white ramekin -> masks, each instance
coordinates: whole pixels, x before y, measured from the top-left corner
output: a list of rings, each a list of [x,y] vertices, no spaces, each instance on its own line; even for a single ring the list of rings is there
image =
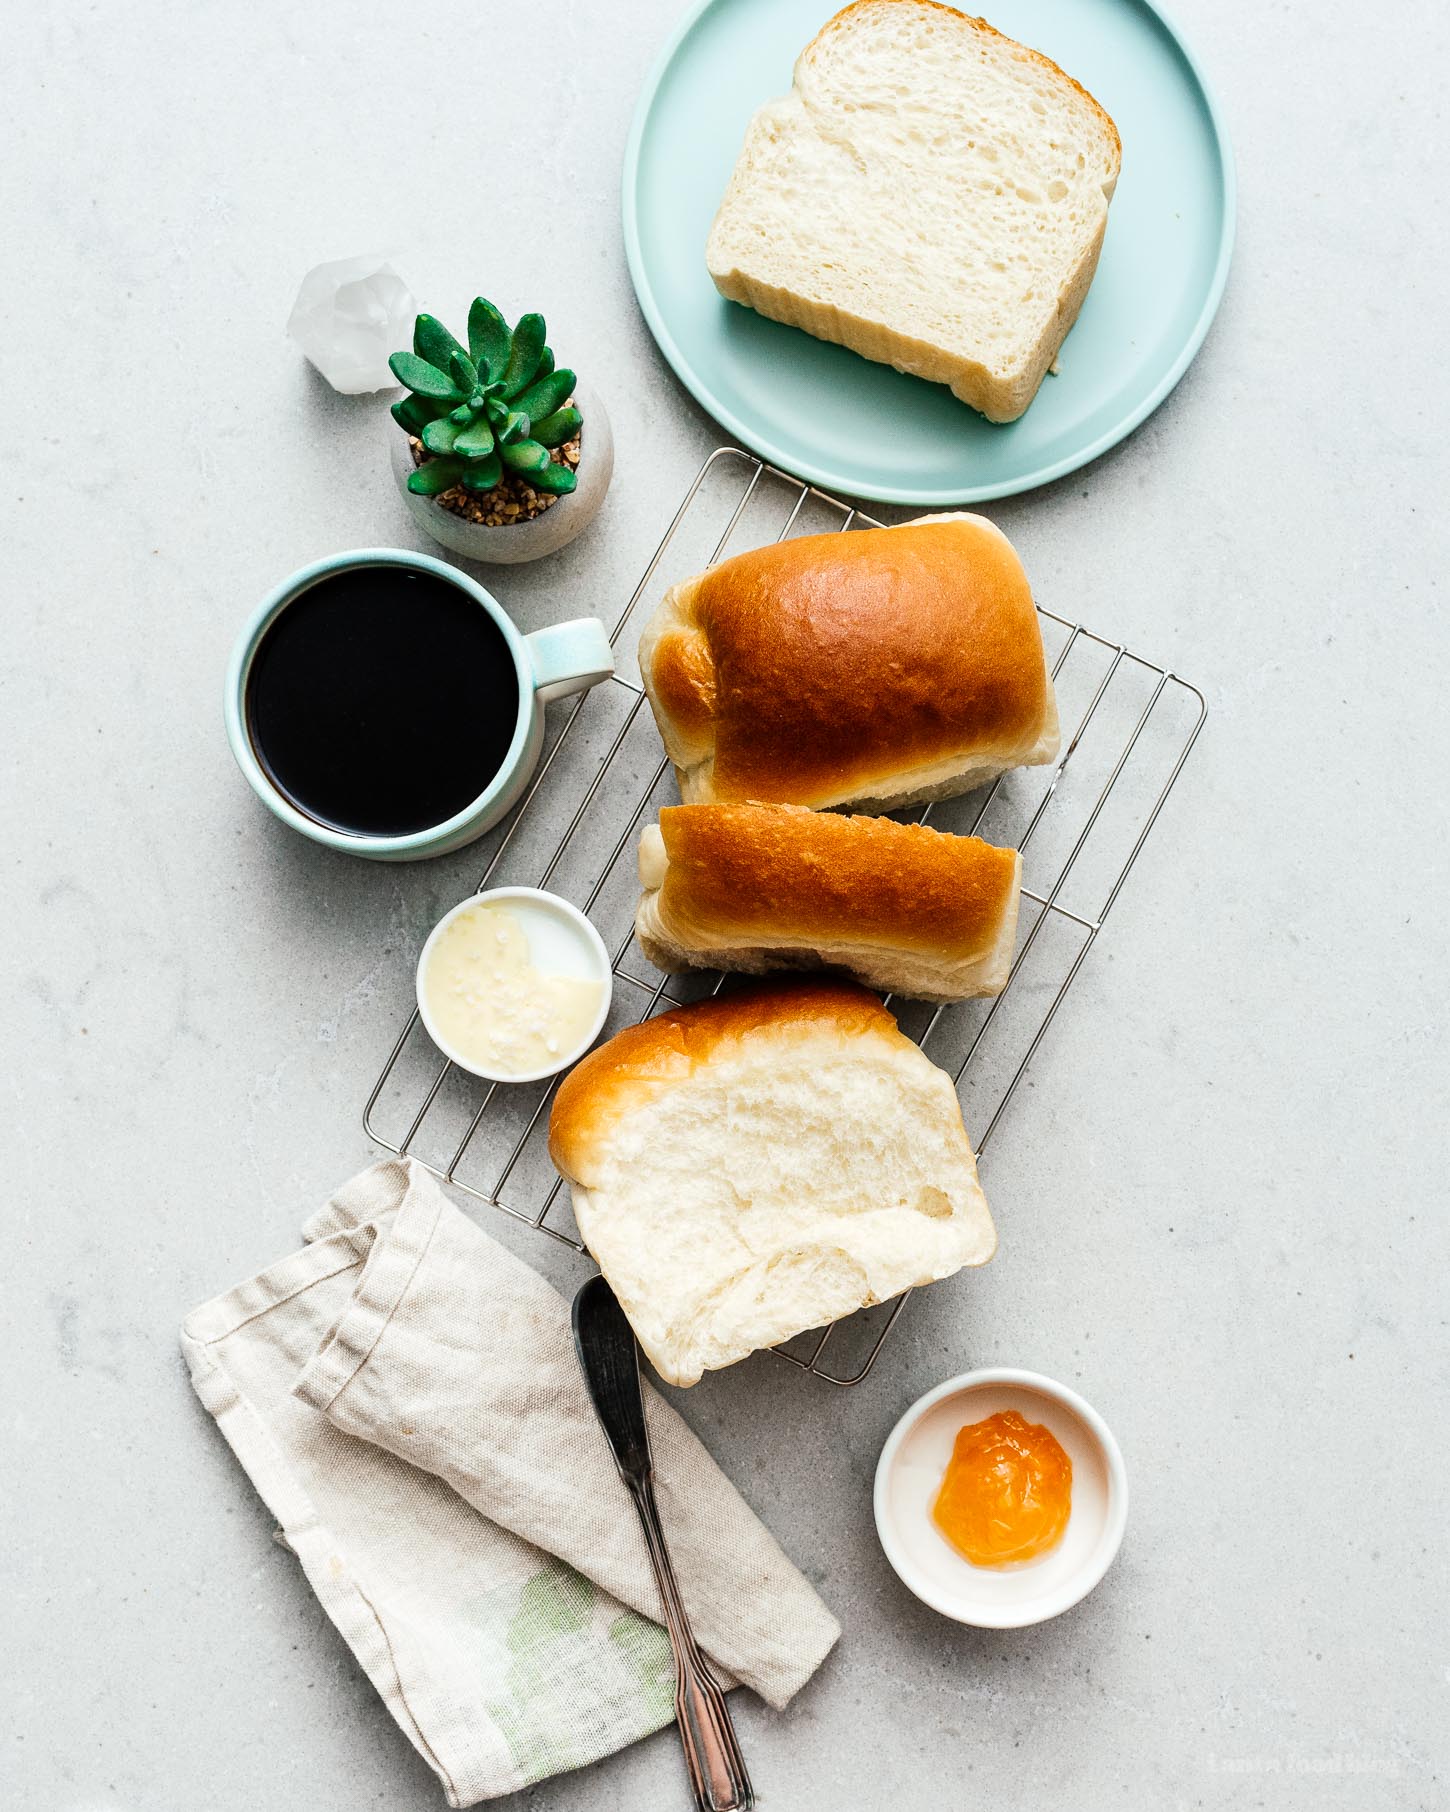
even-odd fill
[[[1009,1367],[973,1371],[946,1381],[915,1402],[899,1420],[883,1447],[876,1471],[873,1500],[876,1527],[886,1557],[905,1585],[929,1607],[959,1622],[986,1628],[1019,1628],[1055,1617],[1079,1602],[1100,1582],[1120,1549],[1129,1505],[1126,1471],[1119,1446],[1103,1419],[1074,1391],[1042,1375]],[[1009,1408],[1048,1428],[1067,1451],[1073,1466],[1071,1515],[1061,1543],[1037,1560],[1018,1567],[997,1569],[974,1566],[958,1553],[935,1526],[930,1513],[959,1428]]]
[[[607,1021],[612,1001],[613,973],[608,951],[591,921],[575,905],[555,894],[529,887],[505,887],[475,894],[457,904],[437,922],[423,946],[416,970],[417,1005],[422,1023],[439,1051],[459,1068],[490,1081],[509,1083],[534,1082],[557,1074],[575,1063],[595,1042]],[[451,1046],[437,1031],[427,1004],[424,980],[429,959],[440,936],[459,915],[479,905],[515,905],[526,927],[529,914],[546,913],[571,933],[580,955],[579,977],[598,980],[601,985],[600,1006],[587,1032],[575,1046],[561,1052],[544,1067],[526,1072],[503,1073],[487,1070]]]

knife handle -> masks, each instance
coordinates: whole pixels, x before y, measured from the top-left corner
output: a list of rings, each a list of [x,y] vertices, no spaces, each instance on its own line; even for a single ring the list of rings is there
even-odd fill
[[[649,1477],[630,1485],[659,1589],[676,1666],[676,1714],[697,1812],[751,1812],[755,1799],[724,1694],[694,1638],[666,1546]]]

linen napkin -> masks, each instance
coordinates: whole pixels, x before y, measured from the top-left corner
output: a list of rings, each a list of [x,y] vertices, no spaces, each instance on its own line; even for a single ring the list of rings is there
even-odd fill
[[[673,1665],[642,1537],[586,1394],[572,1346],[568,1306],[549,1284],[454,1207],[419,1165],[387,1160],[351,1180],[304,1228],[305,1248],[187,1316],[181,1339],[196,1390],[282,1529],[310,1584],[407,1736],[438,1775],[450,1806],[466,1807],[603,1756],[671,1721]],[[645,1386],[660,1509],[697,1636],[719,1672],[781,1708],[813,1673],[840,1633],[834,1620],[677,1414]]]

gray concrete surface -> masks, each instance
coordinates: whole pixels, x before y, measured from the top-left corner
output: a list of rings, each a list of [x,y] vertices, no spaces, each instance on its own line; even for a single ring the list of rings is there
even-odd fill
[[[1208,692],[1209,730],[998,1141],[987,1175],[1003,1243],[991,1268],[919,1299],[866,1385],[840,1394],[765,1358],[702,1385],[685,1405],[699,1432],[844,1621],[840,1650],[786,1716],[743,1701],[738,1716],[765,1805],[780,1812],[868,1808],[1438,1807],[1447,1803],[1446,1398],[1446,524],[1445,210],[1440,202],[1446,14],[1428,5],[1231,8],[1180,0],[1234,131],[1243,193],[1237,262],[1221,318],[1186,382],[1147,427],[1077,478],[991,511],[1018,541],[1043,601],[1171,662]],[[304,846],[266,818],[235,773],[219,727],[220,676],[237,622],[274,578],[319,553],[377,540],[420,545],[390,485],[378,404],[332,396],[281,334],[300,273],[320,257],[387,245],[421,297],[544,301],[556,338],[608,395],[619,445],[616,488],[596,529],[557,560],[497,582],[526,627],[624,599],[676,494],[718,435],[673,382],[634,308],[616,224],[619,162],[633,98],[678,0],[432,11],[375,5],[58,4],[9,12],[0,359],[10,411],[2,458],[5,1166],[2,1801],[27,1812],[425,1812],[442,1798],[325,1621],[183,1377],[174,1334],[183,1310],[289,1249],[304,1211],[370,1156],[358,1108],[406,1003],[413,952],[436,911],[473,883],[468,854],[427,869],[359,865]],[[944,1624],[900,1589],[873,1540],[868,1489],[878,1446],[908,1400],[954,1370],[992,1361],[1036,1366],[1081,1387],[1117,1428],[1136,1488],[1125,1552],[1098,1594],[1052,1626],[997,1636]],[[549,1812],[685,1804],[674,1743],[667,1735],[515,1802]]]

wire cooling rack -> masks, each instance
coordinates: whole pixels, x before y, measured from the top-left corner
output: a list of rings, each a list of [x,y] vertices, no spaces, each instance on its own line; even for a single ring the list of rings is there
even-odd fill
[[[1066,738],[1054,767],[1016,770],[976,793],[902,814],[1023,851],[1023,884],[1017,948],[1006,988],[996,999],[937,1007],[891,999],[902,1028],[954,1077],[979,1158],[988,1148],[1183,768],[1207,714],[1202,694],[1170,671],[1039,605]],[[632,940],[638,832],[677,793],[638,679],[637,636],[666,586],[736,551],[801,534],[881,526],[876,520],[734,448],[720,448],[698,472],[613,631],[617,677],[577,699],[550,732],[541,766],[516,812],[490,834],[488,861],[478,886],[533,885],[559,892],[589,913],[612,951],[616,988],[606,1032],[717,990],[723,976],[664,976],[645,960]],[[365,1131],[384,1150],[412,1156],[442,1180],[581,1251],[564,1187],[546,1158],[547,1115],[555,1084],[485,1084],[440,1059],[414,1012],[391,1050],[364,1109]],[[792,1364],[840,1386],[866,1377],[909,1298],[904,1296],[775,1349]]]

